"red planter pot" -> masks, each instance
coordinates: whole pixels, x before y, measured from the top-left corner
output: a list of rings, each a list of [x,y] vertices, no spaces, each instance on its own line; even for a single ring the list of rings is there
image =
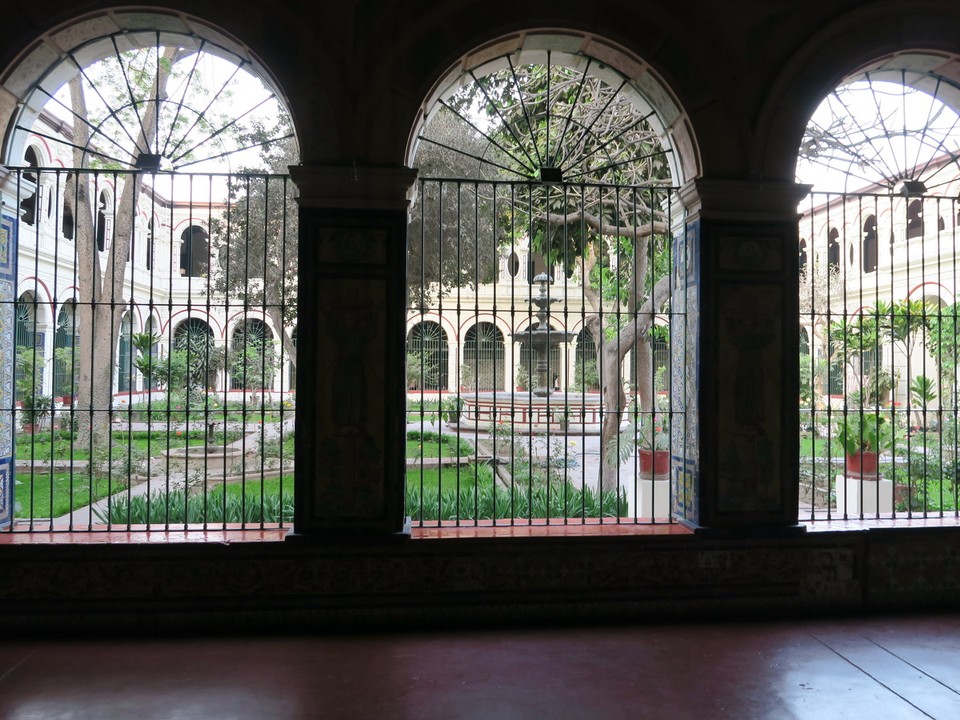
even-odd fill
[[[846,473],[852,475],[876,475],[878,471],[878,452],[865,451],[851,455],[846,455]]]
[[[639,449],[639,468],[641,473],[646,474],[666,475],[669,471],[670,461],[670,452],[667,450],[659,450]]]

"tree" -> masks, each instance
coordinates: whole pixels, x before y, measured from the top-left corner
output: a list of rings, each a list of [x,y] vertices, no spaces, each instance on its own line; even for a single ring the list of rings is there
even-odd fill
[[[958,360],[960,360],[960,324],[957,319],[960,315],[960,305],[955,304],[931,311],[927,318],[929,330],[925,337],[926,347],[932,354],[939,367],[938,378],[941,388],[940,397],[954,402],[957,379]]]
[[[239,177],[231,180],[229,187],[229,206],[224,214],[211,220],[211,241],[218,260],[212,269],[213,290],[240,300],[245,308],[259,308],[268,316],[281,335],[285,355],[296,367],[296,348],[291,333],[296,324],[297,290],[298,217],[293,185],[286,176],[289,167],[298,161],[298,150],[287,115],[281,115],[273,129],[256,123],[252,130],[241,135],[243,146],[259,146],[261,167],[243,168]]]
[[[623,378],[624,357],[632,350],[637,357],[640,410],[654,412],[649,333],[656,315],[666,307],[670,294],[669,228],[662,207],[667,193],[657,188],[669,185],[669,169],[659,137],[619,87],[613,87],[589,72],[589,65],[582,71],[549,64],[514,67],[480,78],[463,88],[444,107],[458,119],[468,146],[459,150],[485,178],[546,181],[518,189],[519,201],[510,203],[509,214],[497,223],[508,242],[526,241],[545,258],[548,267],[559,265],[579,274],[590,312],[585,319],[588,330],[600,341],[600,366],[605,412],[600,436],[604,449],[617,443],[622,413],[626,406]],[[618,485],[617,452],[602,452],[601,487],[611,491]],[[483,151],[471,150],[478,135],[487,142]],[[449,149],[449,143],[433,138],[435,144]]]
[[[102,268],[96,240],[95,215],[90,193],[90,178],[82,172],[72,174],[66,192],[75,198],[76,248],[78,259],[79,300],[77,307],[79,334],[90,345],[79,353],[77,400],[77,431],[80,445],[99,445],[108,439],[112,394],[114,349],[125,304],[124,277],[134,226],[136,206],[140,196],[143,179],[141,172],[134,172],[125,178],[116,207],[113,236]],[[159,125],[158,116],[159,101],[165,99],[173,65],[187,53],[181,47],[165,47],[156,64],[155,75],[138,89],[158,102],[143,102],[142,117],[128,164],[136,167],[139,154],[150,154],[153,150]],[[91,151],[91,129],[98,129],[88,110],[82,74],[77,74],[69,82],[71,107],[75,120],[73,124],[74,164],[79,171],[89,168],[96,154]]]
[[[431,122],[429,136],[423,136],[417,155],[417,164],[421,180],[416,201],[411,208],[408,237],[408,265],[411,269],[408,279],[409,305],[424,308],[457,287],[472,287],[492,280],[497,271],[498,252],[508,239],[502,229],[497,233],[495,219],[498,206],[503,204],[503,198],[498,202],[491,185],[460,179],[481,177],[474,156],[483,152],[487,140],[474,129],[459,122],[456,107],[462,103],[441,107]],[[438,177],[455,178],[441,183],[427,180]]]

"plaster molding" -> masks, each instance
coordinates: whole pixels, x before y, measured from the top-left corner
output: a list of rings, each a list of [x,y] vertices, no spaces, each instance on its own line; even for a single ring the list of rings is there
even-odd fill
[[[289,167],[291,176],[299,192],[298,201],[301,207],[394,210],[406,210],[409,206],[417,174],[416,170],[404,167],[346,166],[301,166]]]
[[[799,216],[798,205],[811,190],[813,186],[784,181],[725,180],[700,178],[690,182],[679,189],[678,194],[681,203],[690,213],[705,218],[720,220],[743,220],[755,222],[783,221],[796,222]]]

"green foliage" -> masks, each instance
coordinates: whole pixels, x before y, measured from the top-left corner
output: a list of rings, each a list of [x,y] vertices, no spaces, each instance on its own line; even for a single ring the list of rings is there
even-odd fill
[[[590,390],[597,390],[600,386],[600,378],[596,359],[591,359],[584,360],[578,357],[574,366],[572,381],[569,386],[572,391],[584,392]]]
[[[206,523],[211,524],[234,523],[290,523],[293,518],[294,507],[292,491],[281,494],[280,488],[261,494],[256,487],[250,488],[243,494],[226,490],[221,486],[202,494],[189,495],[182,490],[173,490],[168,493],[160,491],[150,495],[122,496],[113,499],[108,508],[95,508],[94,512],[100,522],[120,525],[131,524],[171,524]]]
[[[223,367],[225,356],[223,348],[217,346],[212,336],[189,325],[188,330],[174,339],[174,347],[169,356],[166,367],[161,366],[157,376],[158,383],[171,388],[188,388],[196,392],[206,391],[211,376]]]
[[[405,363],[407,383],[407,387],[411,389],[423,389],[436,386],[439,375],[437,363],[434,353],[427,350],[417,349],[407,351]]]
[[[473,455],[474,450],[473,446],[465,440],[455,435],[444,433],[443,434],[430,431],[419,431],[413,430],[407,432],[407,438],[408,442],[435,443],[444,447],[443,455],[447,457],[461,457]]]
[[[874,413],[849,412],[840,420],[837,429],[837,439],[847,455],[854,455],[861,451],[872,452],[880,452],[891,449],[893,445],[893,430],[886,418]]]
[[[142,376],[146,388],[152,388],[155,384],[162,387],[160,370],[162,366],[156,354],[156,348],[161,339],[158,335],[148,332],[140,332],[131,335],[131,343],[136,352],[134,364]]]
[[[58,375],[62,378],[58,387],[55,387],[55,392],[59,392],[63,395],[74,395],[76,386],[77,379],[78,363],[75,362],[77,349],[72,347],[56,347],[54,350],[54,360]]]
[[[515,375],[516,387],[522,390],[526,390],[530,389],[530,374],[527,366],[525,363],[521,363],[516,366]]]
[[[42,391],[42,384],[43,372],[47,363],[40,350],[26,345],[17,345],[15,352],[15,388],[16,396],[23,400],[30,396],[36,395]]]
[[[960,314],[960,305],[955,304],[950,306],[930,311],[926,317],[929,330],[925,337],[926,345],[938,364],[940,371],[938,375],[944,382],[955,377],[960,357],[960,323],[958,323],[958,314]]]
[[[21,404],[25,422],[34,425],[38,424],[45,418],[52,413],[52,407],[53,399],[49,396],[31,394],[23,397]]]
[[[920,406],[925,410],[929,404],[935,400],[937,396],[935,389],[935,384],[933,380],[923,375],[917,375],[911,382],[910,387],[911,401]]]
[[[508,489],[498,485],[487,474],[486,479],[479,479],[477,484],[465,483],[458,487],[441,488],[409,484],[406,490],[406,513],[416,522],[457,520],[462,521],[519,518],[525,519],[622,517],[627,515],[628,502],[622,491],[601,493],[588,487],[581,488],[570,482],[559,484],[548,483],[530,485],[519,482]],[[481,471],[482,465],[477,472],[492,474],[492,470]]]
[[[273,344],[271,340],[248,328],[243,334],[240,347],[232,350],[229,355],[230,372],[234,388],[241,389],[260,389],[272,387],[274,375],[281,365]]]

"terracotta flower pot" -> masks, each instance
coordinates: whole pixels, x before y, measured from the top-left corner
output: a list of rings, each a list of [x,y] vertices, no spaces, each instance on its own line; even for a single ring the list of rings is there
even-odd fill
[[[876,475],[878,471],[878,453],[871,451],[862,451],[857,454],[846,454],[846,473],[852,475]]]
[[[639,469],[642,474],[648,474],[665,475],[669,472],[670,458],[670,454],[669,450],[661,450],[639,449]]]

